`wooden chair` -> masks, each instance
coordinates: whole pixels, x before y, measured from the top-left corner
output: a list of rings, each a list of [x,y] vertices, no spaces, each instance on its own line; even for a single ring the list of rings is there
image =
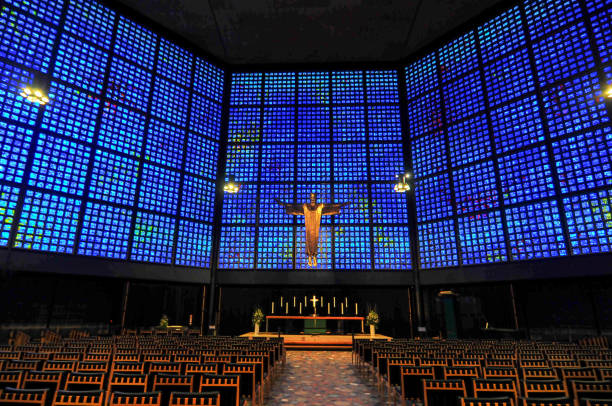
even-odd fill
[[[600,378],[603,380],[612,380],[612,368],[600,368],[599,370]]]
[[[585,365],[585,366],[590,367],[599,368],[597,369],[608,368],[612,368],[612,360],[601,360],[597,359],[599,360],[588,360],[584,361]]]
[[[597,399],[612,398],[612,382],[608,381],[589,381],[591,380],[584,381],[575,380],[571,381],[572,391],[573,396],[579,400],[586,398]]]
[[[571,392],[572,386],[572,381],[576,380],[585,381],[597,381],[598,378],[595,368],[585,367],[583,368],[565,368],[561,369],[561,377],[565,382],[566,386],[570,392],[570,396],[574,396],[574,392]]]
[[[503,359],[486,359],[485,362],[485,367],[510,367],[514,368],[515,366],[515,362],[513,359],[505,358]]]
[[[253,406],[258,405],[258,389],[256,383],[256,369],[254,365],[250,364],[238,364],[228,363],[223,365],[223,374],[240,375],[240,394],[242,397],[250,400]]]
[[[106,373],[108,371],[109,367],[108,363],[103,361],[80,361],[76,366],[76,372],[102,372]]]
[[[144,363],[141,362],[115,361],[111,365],[111,380],[115,373],[141,374],[144,374]]]
[[[264,358],[260,356],[245,355],[241,355],[236,358],[236,364],[242,364],[253,365],[255,369],[255,381],[254,383],[255,391],[258,395],[258,399],[257,403],[263,406],[264,394],[264,389],[265,385],[264,378]]]
[[[448,366],[448,362],[446,358],[437,357],[433,358],[429,357],[427,358],[421,358],[419,365],[427,367],[433,367],[435,376],[435,379],[442,379],[444,375],[444,367]]]
[[[560,379],[555,369],[549,368],[523,368],[521,369],[523,380],[535,380],[539,379],[543,380],[547,380]]]
[[[516,405],[518,398],[518,389],[516,380],[512,379],[475,379],[472,381],[473,387],[474,398],[487,398],[510,397]]]
[[[11,359],[6,361],[4,368],[6,371],[17,370],[27,371],[28,370],[37,370],[40,363],[40,361],[36,360],[23,360]]]
[[[186,364],[199,364],[201,359],[200,355],[194,354],[176,354],[174,357],[174,362]]]
[[[119,353],[115,353],[112,358],[113,362],[130,362],[134,363],[142,361],[141,360],[141,356],[138,352],[129,352]]]
[[[50,404],[56,392],[61,389],[63,379],[64,371],[26,371],[23,378],[22,385],[22,389],[47,389],[47,402]]]
[[[63,389],[71,391],[104,390],[104,383],[106,374],[103,372],[70,372],[67,376]]]
[[[75,370],[76,366],[76,361],[69,361],[53,360],[44,361],[42,368],[42,371],[62,371],[71,372]]]
[[[220,393],[220,406],[240,406],[240,375],[203,375],[200,385],[199,392],[216,391]]]
[[[61,390],[56,392],[52,405],[55,406],[102,406],[104,403],[104,393],[102,390],[86,391],[65,391]]]
[[[154,376],[152,390],[155,392],[160,392],[162,396],[162,404],[168,404],[170,397],[170,393],[175,391],[178,392],[192,392],[193,388],[193,382],[194,378],[193,375],[163,374],[160,373]]]
[[[458,397],[466,397],[466,392],[465,383],[462,379],[446,380],[438,380],[427,379],[423,380],[424,406],[456,406]]]
[[[574,401],[567,397],[561,397],[557,398],[522,398],[522,406],[574,406]]]
[[[19,388],[21,387],[24,371],[17,370],[13,371],[0,371],[0,390],[6,388],[6,387]]]
[[[564,381],[555,379],[551,380],[529,380],[527,379],[523,381],[523,395],[528,398],[536,398],[559,397],[569,397],[568,391]]]
[[[586,398],[582,400],[585,402],[586,406],[612,406],[612,398],[604,399],[594,399]]]
[[[484,398],[464,398],[460,398],[461,402],[461,406],[513,406],[515,405],[513,397],[506,397]]]
[[[54,362],[55,361],[72,361],[77,362],[81,360],[82,354],[79,352],[61,352],[59,353],[55,353],[53,357]]]
[[[19,351],[0,351],[0,360],[7,360],[20,359],[21,357],[21,352]]]
[[[158,374],[166,374],[164,375],[172,374],[179,375],[181,370],[181,364],[172,362],[150,362],[148,373],[151,378],[153,378]]]
[[[173,392],[170,397],[169,406],[220,406],[220,392],[201,392],[191,393],[177,392]]]
[[[402,404],[406,404],[406,400],[415,400],[419,399],[422,400],[424,396],[422,381],[424,379],[434,379],[435,373],[433,367],[427,367],[420,366],[416,367],[401,367],[401,388],[402,394],[401,396]]]
[[[111,392],[110,397],[109,406],[161,406],[161,393],[157,392],[126,393],[124,392]]]
[[[7,405],[13,406],[17,405],[24,406],[45,406],[47,399],[47,389],[20,389],[9,387],[0,390],[0,405]]]
[[[201,379],[203,375],[215,375],[219,372],[218,368],[218,364],[214,363],[202,364],[197,364],[187,363],[185,366],[185,375],[194,375],[194,390],[198,389],[200,385]]]
[[[480,372],[480,366],[472,366],[470,367],[444,367],[444,380],[452,380],[459,379],[463,380],[467,395],[473,396],[471,380],[479,378]]]
[[[402,367],[412,366],[416,366],[416,362],[414,358],[404,357],[390,357],[387,362],[386,387],[389,394],[391,395],[392,399],[399,398],[401,395]]]
[[[144,374],[125,373],[117,372],[110,377],[108,385],[108,390],[126,393],[131,393],[135,392],[142,393],[147,391],[148,381],[148,375]]]
[[[34,352],[22,352],[21,359],[26,360],[35,360],[42,361],[47,360],[50,358],[50,354],[48,353]]]

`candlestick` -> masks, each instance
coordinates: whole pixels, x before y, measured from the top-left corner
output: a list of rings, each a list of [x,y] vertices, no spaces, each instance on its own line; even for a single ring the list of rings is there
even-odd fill
[[[322,295],[320,301],[321,303],[322,308],[324,306],[323,297]]]
[[[288,313],[288,309],[289,303],[287,302],[285,302],[286,308],[285,307],[286,313],[287,315]]]
[[[280,300],[280,305],[282,308],[283,304],[283,298],[281,295]]]
[[[297,306],[296,305],[296,298],[294,295],[293,300],[293,307]]]
[[[307,307],[307,298],[305,295],[304,300],[304,307]]]
[[[345,314],[344,313],[344,303],[341,303],[341,315]]]
[[[330,305],[329,301],[327,305],[328,315],[330,315]]]
[[[336,305],[336,299],[337,298],[333,297],[333,306],[335,309]]]
[[[355,315],[359,314],[358,313],[358,305],[356,301],[355,306]]]
[[[349,298],[345,297],[345,306],[348,307],[348,299]]]
[[[302,303],[300,303],[299,306],[299,314],[302,314]]]
[[[274,314],[274,302],[272,302],[272,304],[271,313]]]

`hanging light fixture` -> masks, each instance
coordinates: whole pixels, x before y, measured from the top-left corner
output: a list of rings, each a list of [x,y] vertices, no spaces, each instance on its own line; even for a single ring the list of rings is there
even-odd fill
[[[241,184],[235,181],[235,177],[232,175],[228,175],[228,179],[224,185],[224,192],[231,193],[238,193],[240,189],[241,185]]]
[[[410,181],[411,177],[412,177],[410,173],[406,173],[402,175],[396,175],[396,178],[398,178],[398,182],[394,187],[394,191],[398,192],[399,193],[403,193],[407,192],[411,190]]]
[[[612,99],[612,86],[611,84],[604,92],[604,98],[608,99]]]
[[[25,98],[32,103],[36,103],[40,105],[45,105],[49,102],[49,98],[38,88],[32,88],[27,86],[21,89],[20,95]]]

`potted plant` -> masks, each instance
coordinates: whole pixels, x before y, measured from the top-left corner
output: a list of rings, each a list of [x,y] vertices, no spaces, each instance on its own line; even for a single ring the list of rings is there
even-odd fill
[[[379,317],[377,313],[373,310],[370,310],[367,317],[366,318],[366,325],[370,325],[370,335],[373,336],[375,335],[375,329],[376,327],[379,323]]]
[[[255,335],[258,335],[260,330],[260,324],[264,321],[265,317],[261,309],[260,307],[256,308],[252,316],[252,322],[254,326],[255,330]]]
[[[168,327],[168,323],[169,321],[167,315],[163,314],[161,319],[160,321],[159,328],[163,329],[167,329]]]

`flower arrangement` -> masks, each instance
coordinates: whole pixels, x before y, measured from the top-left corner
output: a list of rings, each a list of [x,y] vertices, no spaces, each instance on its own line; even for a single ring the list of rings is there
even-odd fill
[[[379,316],[374,310],[370,310],[366,318],[366,325],[378,326],[379,322],[380,321]]]
[[[252,322],[254,326],[258,325],[264,321],[265,319],[265,317],[260,307],[256,308],[252,316]]]
[[[159,328],[164,328],[164,329],[168,327],[168,323],[169,321],[167,315],[163,314],[161,319],[160,321]]]

